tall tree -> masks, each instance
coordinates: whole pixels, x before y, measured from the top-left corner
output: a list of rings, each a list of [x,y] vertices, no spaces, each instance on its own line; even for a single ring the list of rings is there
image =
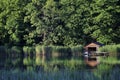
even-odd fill
[[[36,29],[32,30],[33,37],[32,35],[31,38],[33,38],[37,37],[37,39],[38,39],[39,37],[39,41],[37,40],[36,41],[35,39],[35,43],[43,44],[47,45],[52,44],[57,44],[58,39],[59,41],[57,34],[59,32],[58,29],[60,25],[59,26],[60,20],[60,16],[58,15],[60,15],[58,11],[57,2],[53,1],[55,0],[51,0],[43,1],[42,0],[37,2],[34,1],[29,4],[26,6],[26,10],[27,16],[25,17],[25,21],[28,22],[30,21],[31,26],[32,25],[31,27],[33,27]],[[30,37],[28,34],[27,38],[28,37]]]
[[[116,36],[119,41],[118,36],[119,38],[118,32],[120,28],[118,23],[117,22],[119,22],[118,20],[120,19],[116,17],[118,17],[120,13],[119,12],[120,8],[119,8],[120,6],[116,5],[118,4],[118,0],[114,0],[110,1],[106,0],[102,1],[98,0],[94,0],[90,3],[91,13],[90,11],[91,19],[89,23],[88,21],[89,25],[90,26],[86,26],[84,29],[85,33],[86,33],[92,37],[93,38],[100,42],[107,44],[112,43],[116,43],[118,42],[114,42],[114,37],[116,40]],[[117,24],[116,26],[116,22]]]
[[[0,36],[2,40],[1,41],[2,44],[6,44],[5,43],[12,45],[24,45],[23,41],[24,42],[23,38],[24,32],[25,26],[24,28],[23,17],[24,19],[23,7],[25,6],[26,2],[25,2],[26,0],[25,0],[20,1],[22,0],[3,0],[5,1],[0,1],[0,6],[1,4],[0,9],[1,10],[0,17],[0,30],[1,34]],[[23,1],[24,1],[23,3],[22,1]]]

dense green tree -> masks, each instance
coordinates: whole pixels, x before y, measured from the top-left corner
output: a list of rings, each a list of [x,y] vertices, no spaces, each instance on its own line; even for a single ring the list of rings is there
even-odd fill
[[[92,41],[97,41],[101,42],[105,44],[118,43],[120,42],[120,35],[119,37],[120,29],[120,1],[118,0],[109,0],[111,1],[105,0],[102,1],[100,0],[53,0],[1,0],[0,3],[0,45],[6,45],[4,44],[11,45],[16,45],[20,46],[29,45],[34,45],[38,44],[45,45],[64,45],[69,46],[81,44],[85,44]]]
[[[3,0],[5,1],[0,1],[0,6],[1,4],[0,9],[1,10],[0,17],[0,34],[1,32],[0,38],[2,39],[1,42],[2,44],[13,45],[20,45],[18,46],[24,45],[23,35],[25,34],[24,31],[25,27],[23,21],[24,16],[23,9],[23,8],[25,4],[25,2],[23,2],[20,0]],[[22,0],[24,1],[26,0]]]
[[[28,22],[30,22],[31,26],[31,27],[35,28],[28,34],[30,34],[34,36],[27,35],[28,39],[29,38],[31,37],[34,41],[35,43],[40,44],[50,45],[51,44],[57,44],[57,42],[58,42],[61,31],[60,28],[61,30],[62,25],[60,21],[60,12],[59,14],[58,9],[57,2],[56,2],[52,0],[48,0],[44,2],[42,0],[37,2],[34,1],[27,5],[25,9],[26,9],[26,12],[27,16],[25,17],[25,21]],[[37,40],[36,40],[33,38],[37,38]],[[60,34],[59,32],[60,30]]]
[[[93,0],[90,4],[91,11],[90,12],[91,19],[89,23],[88,21],[89,25],[90,26],[87,26],[83,29],[85,33],[89,35],[94,39],[97,41],[107,44],[111,43],[115,43],[119,42],[119,33],[118,35],[120,28],[118,23],[119,21],[119,14],[120,14],[119,12],[120,8],[119,8],[120,6],[118,6],[118,0],[112,0],[110,1],[106,0],[102,1],[98,0]],[[116,39],[117,37],[118,41]]]
[[[62,42],[66,45],[74,45],[81,44],[85,44],[90,41],[91,41],[92,38],[87,34],[85,34],[84,29],[86,29],[86,26],[89,26],[89,23],[91,18],[90,11],[91,11],[89,7],[89,1],[83,0],[82,1],[78,0],[69,0],[71,1],[67,0],[61,0],[62,8],[62,16],[63,14],[62,18],[63,16],[62,20],[64,21],[66,29],[66,33],[64,37],[64,42]]]

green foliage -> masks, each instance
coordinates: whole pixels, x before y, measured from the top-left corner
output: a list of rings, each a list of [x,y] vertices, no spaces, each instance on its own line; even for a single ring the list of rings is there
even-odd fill
[[[5,45],[26,46],[24,45],[30,46],[38,44],[42,45],[43,44],[47,46],[48,45],[52,45],[71,46],[75,46],[80,44],[84,44],[88,43],[92,41],[97,41],[101,42],[105,44],[114,43],[118,43],[120,42],[119,38],[120,27],[119,29],[120,23],[120,14],[120,8],[119,1],[117,0],[108,1],[106,0],[102,1],[98,0],[89,1],[83,0],[82,1],[78,0],[50,0],[43,0],[45,1],[40,0],[36,1],[37,0],[27,0],[29,1],[23,0],[14,0],[8,1],[10,0],[3,0],[5,1],[0,1],[0,38],[1,39],[0,43],[1,45]]]
[[[25,3],[24,3],[19,0],[15,0],[17,1],[13,0],[9,1],[10,0],[6,0],[4,1],[0,1],[0,5],[2,5],[0,8],[1,11],[0,16],[0,27],[2,31],[0,31],[0,33],[4,34],[2,35],[1,36],[2,41],[1,42],[4,46],[4,44],[11,45],[21,45],[19,46],[23,45],[19,43],[23,43],[23,38],[22,40],[24,33],[24,31],[22,30],[26,29],[22,26],[24,25],[23,20],[23,16],[24,18],[23,13],[23,7]],[[18,3],[21,2],[21,4]]]

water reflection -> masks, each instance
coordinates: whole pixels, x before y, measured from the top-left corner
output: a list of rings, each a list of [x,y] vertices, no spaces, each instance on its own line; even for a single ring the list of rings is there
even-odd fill
[[[94,58],[89,57],[85,57],[84,60],[86,64],[92,67],[93,67],[97,66],[100,62],[100,61],[99,57],[92,57]]]
[[[46,80],[45,79],[45,77],[47,77],[51,80],[53,80],[53,78],[57,76],[60,78],[56,80],[61,80],[61,78],[65,80],[120,80],[119,73],[120,75],[120,66],[116,66],[109,64],[101,63],[100,65],[100,60],[99,58],[101,57],[94,57],[94,58],[79,56],[78,58],[78,56],[73,58],[72,56],[64,56],[63,58],[63,55],[54,56],[50,57],[52,56],[38,55],[34,55],[33,57],[29,56],[24,56],[23,63],[24,61],[23,65],[25,65],[29,67],[30,68],[29,66],[36,67],[33,65],[37,64],[38,66],[42,66],[40,65],[48,62],[49,62],[53,60],[61,60],[65,61],[67,59],[68,61],[72,59],[81,59],[81,61],[83,61],[82,65],[79,66],[79,67],[83,67],[85,68],[79,68],[79,70],[73,70],[73,67],[71,70],[65,69],[61,69],[60,67],[59,71],[54,72],[54,69],[48,66],[49,70],[50,68],[52,72],[49,72],[47,69],[47,72],[43,72],[40,70],[44,68],[42,68],[40,69],[35,72],[34,73],[35,77],[37,77],[39,78],[35,80]],[[11,80],[13,80],[13,79],[10,74],[14,75],[19,74],[17,75],[21,74],[23,75],[23,76],[20,76],[21,79],[19,80],[23,80],[24,76],[25,75],[22,74],[27,74],[26,75],[25,77],[27,76],[31,77],[29,73],[19,72],[14,74],[14,72],[10,71],[12,72],[6,72],[5,74],[1,73],[0,73],[2,76],[7,74],[7,77],[11,77]],[[64,63],[68,66],[72,66],[76,68],[77,66],[75,65],[79,63],[77,62],[71,61],[71,64],[69,65],[69,63]],[[15,56],[17,57],[13,58],[14,56],[11,57],[7,59],[9,60],[10,59],[14,59],[10,61],[14,62],[17,61],[19,57]],[[95,67],[96,68],[93,69],[88,69],[85,67],[83,66],[85,62],[86,65],[92,66],[90,67]],[[43,75],[45,76],[39,77],[41,74],[42,72],[42,76]],[[34,80],[36,79],[34,78],[32,78],[30,79]],[[6,79],[2,79],[0,80],[4,80]],[[9,63],[8,66],[10,66],[9,64],[11,63]],[[64,64],[59,64],[62,65]],[[21,62],[20,64],[22,64]],[[96,67],[95,66],[98,66]]]
[[[31,60],[34,60],[34,64],[41,65],[41,64],[47,63],[47,62],[54,61],[54,60],[58,60],[59,61],[59,60],[72,60],[73,59],[73,60],[80,60],[80,62],[83,61],[83,63],[85,63],[86,65],[89,65],[90,67],[94,67],[97,66],[98,64],[100,64],[100,59],[99,59],[100,57],[83,57],[83,56],[76,56],[76,57],[75,56],[74,57],[66,55],[65,57],[64,55],[54,55],[54,56],[46,56],[46,55],[40,55],[38,54],[38,55],[37,54],[35,58],[30,58]],[[29,56],[25,56],[24,59],[28,58]],[[30,62],[28,61],[28,62]],[[29,63],[28,64],[29,64]]]

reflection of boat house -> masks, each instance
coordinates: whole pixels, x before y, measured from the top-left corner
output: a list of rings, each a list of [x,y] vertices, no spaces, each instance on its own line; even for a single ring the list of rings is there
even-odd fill
[[[98,42],[94,42],[92,43],[91,43],[85,46],[85,50],[89,52],[98,51],[98,49],[102,46],[104,45]]]

